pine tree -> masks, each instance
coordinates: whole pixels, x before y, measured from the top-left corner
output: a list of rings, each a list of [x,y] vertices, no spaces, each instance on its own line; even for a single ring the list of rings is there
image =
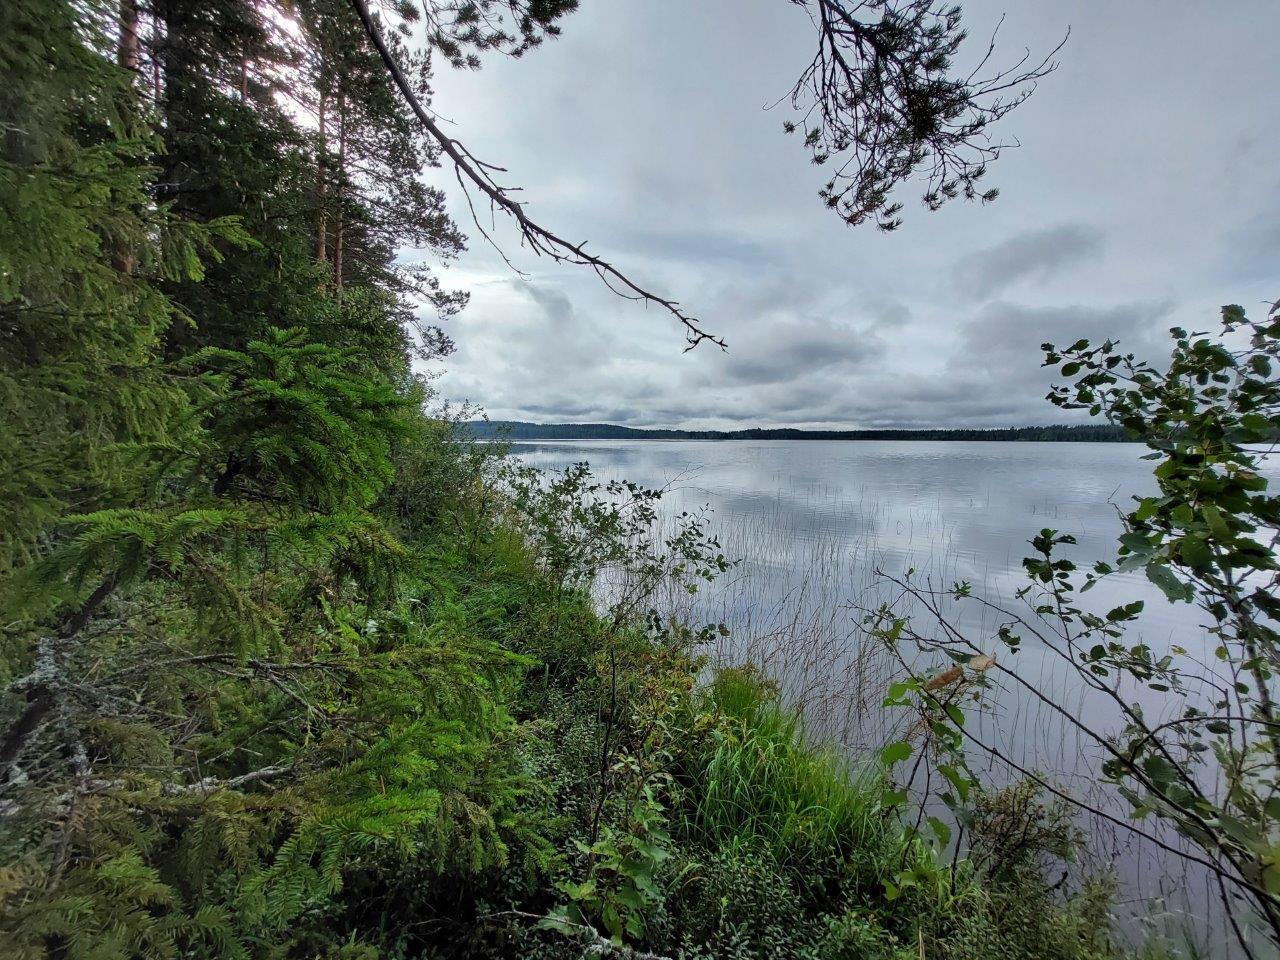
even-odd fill
[[[0,318],[0,576],[40,552],[42,534],[63,509],[88,510],[125,501],[134,493],[136,454],[144,446],[179,442],[185,396],[153,363],[158,345],[180,314],[158,287],[162,282],[199,277],[211,237],[219,232],[231,243],[239,237],[225,220],[200,230],[175,220],[151,201],[148,157],[157,143],[141,119],[131,73],[112,63],[107,3],[68,4],[59,0],[15,0],[0,11],[0,118],[5,132],[0,150]]]
[[[352,862],[395,864],[420,847],[438,858],[462,835],[477,866],[504,856],[496,818],[504,767],[479,763],[493,738],[513,724],[502,703],[523,662],[453,623],[424,619],[403,595],[417,559],[380,517],[397,447],[427,435],[409,354],[448,347],[438,329],[414,326],[409,296],[426,296],[446,316],[463,303],[428,274],[395,266],[395,250],[410,243],[448,258],[462,241],[421,172],[432,158],[359,37],[333,4],[124,3],[21,0],[0,12],[3,122],[0,212],[15,228],[0,238],[0,394],[5,533],[6,686],[0,716],[0,936],[22,956],[246,955],[251,943],[288,943],[289,921],[316,898],[333,900]],[[280,91],[305,91],[325,76],[338,78],[324,94],[337,142],[308,126],[308,98],[283,109]],[[303,32],[282,31],[282,16],[305,13]]]

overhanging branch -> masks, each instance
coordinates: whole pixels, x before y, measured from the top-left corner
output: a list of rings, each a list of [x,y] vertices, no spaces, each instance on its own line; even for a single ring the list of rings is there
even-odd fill
[[[685,313],[677,302],[649,291],[607,261],[584,250],[586,242],[576,243],[563,239],[530,218],[522,205],[510,196],[510,188],[502,186],[493,177],[494,172],[506,172],[501,168],[479,160],[461,143],[444,132],[417,98],[407,78],[383,38],[365,0],[350,0],[368,35],[404,98],[426,131],[453,163],[459,182],[471,205],[468,183],[486,196],[494,209],[500,209],[515,221],[523,241],[538,255],[545,255],[556,262],[590,267],[611,291],[622,297],[658,306],[674,316],[683,327],[689,350],[708,340],[724,349],[726,345],[723,339],[706,331],[697,319]],[[494,243],[481,224],[472,205],[473,221],[486,239]]]

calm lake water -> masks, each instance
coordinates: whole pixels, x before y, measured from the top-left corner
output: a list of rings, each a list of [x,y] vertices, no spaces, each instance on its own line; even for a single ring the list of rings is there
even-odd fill
[[[761,664],[805,710],[812,734],[843,745],[851,757],[865,756],[902,733],[903,715],[881,707],[886,687],[898,669],[860,629],[861,611],[895,599],[897,592],[877,572],[899,576],[911,568],[938,587],[969,580],[977,597],[1015,607],[1029,539],[1046,526],[1075,536],[1079,543],[1069,555],[1082,565],[1114,558],[1121,506],[1156,490],[1144,446],[1131,444],[867,441],[561,441],[516,443],[513,451],[527,464],[551,470],[586,460],[600,478],[624,478],[652,487],[667,487],[666,515],[707,506],[727,556],[742,560],[730,574],[682,605],[685,613],[706,622],[724,622],[732,633],[712,654],[721,662]],[[1220,905],[1206,876],[1127,831],[1104,822],[1092,822],[1091,868],[1117,873],[1122,904],[1138,920],[1164,928],[1187,924],[1212,955],[1229,956]],[[983,741],[1026,769],[1042,771],[1064,788],[1122,816],[1124,810],[1097,781],[1098,750],[1026,690],[998,690],[971,724]],[[1146,609],[1133,635],[1159,652],[1174,643],[1194,652],[1211,649],[1198,609],[1169,603],[1140,573],[1108,577],[1084,598],[1100,613],[1128,600],[1145,600]],[[1027,642],[1013,663],[1021,676],[1096,728],[1117,727],[1115,706],[1085,689],[1044,646]],[[990,638],[1000,619],[971,601],[947,608],[947,617],[974,639]],[[983,754],[973,758],[997,784],[1015,777],[1008,765]],[[1149,694],[1142,698],[1151,712],[1169,709]],[[939,662],[936,653],[915,664],[923,671]],[[907,609],[924,625],[923,611]]]

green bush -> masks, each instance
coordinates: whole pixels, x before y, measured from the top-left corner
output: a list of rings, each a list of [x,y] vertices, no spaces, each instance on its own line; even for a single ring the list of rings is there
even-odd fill
[[[821,918],[811,915],[787,874],[764,852],[740,847],[701,854],[697,847],[691,847],[672,865],[669,915],[664,922],[671,940],[678,946],[680,955],[692,958],[750,958],[811,956],[823,934]]]

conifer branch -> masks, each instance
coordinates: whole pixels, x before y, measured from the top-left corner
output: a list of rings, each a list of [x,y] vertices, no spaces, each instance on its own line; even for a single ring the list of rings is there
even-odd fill
[[[162,783],[159,793],[162,797],[176,798],[200,795],[205,796],[222,791],[238,790],[258,784],[276,781],[296,771],[294,765],[270,765],[230,778],[206,777],[188,784]],[[46,817],[65,813],[77,798],[89,794],[98,794],[137,788],[124,780],[89,776],[89,762],[82,744],[76,743],[72,747],[77,776],[71,788],[59,794],[40,807],[41,814]],[[25,808],[20,802],[10,799],[0,802],[0,819],[16,815]],[[10,778],[9,785],[26,783],[24,776]]]
[[[260,783],[268,783],[286,776],[296,769],[291,765],[271,765],[232,778],[222,779],[215,777],[206,777],[193,783],[184,785],[176,784],[166,784],[163,789],[163,793],[168,796],[175,796],[212,793],[221,790],[235,790]]]

